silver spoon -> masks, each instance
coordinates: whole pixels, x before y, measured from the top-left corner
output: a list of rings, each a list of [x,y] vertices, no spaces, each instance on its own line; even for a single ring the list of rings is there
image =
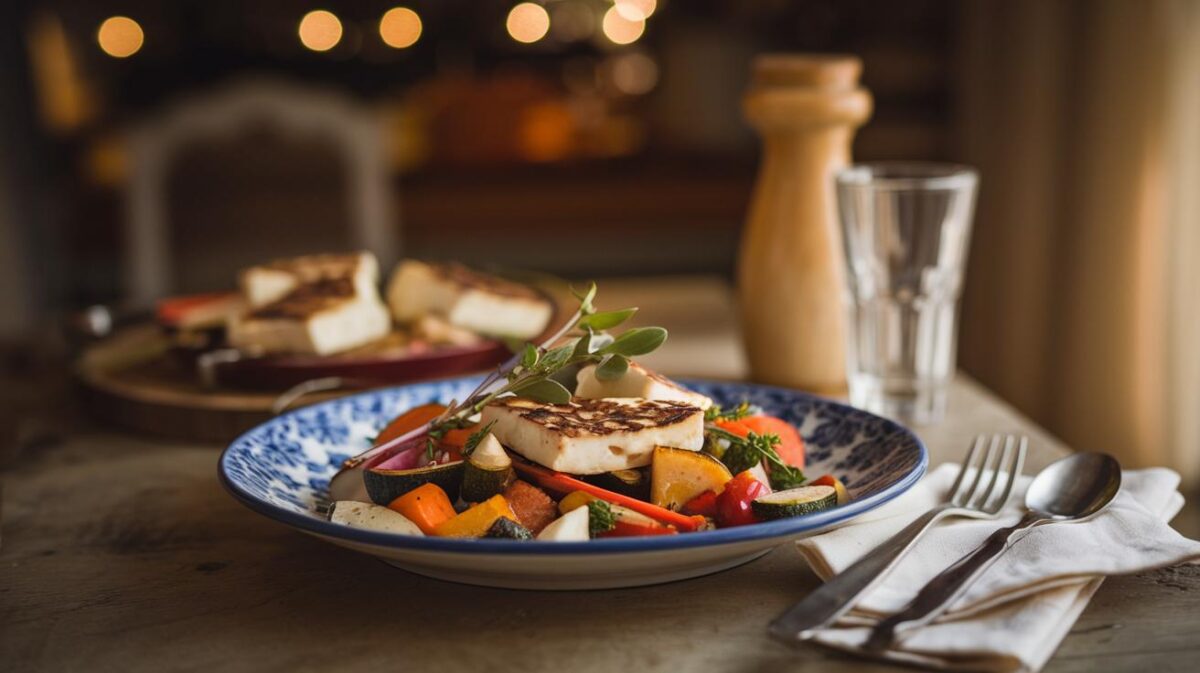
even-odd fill
[[[1028,511],[1016,524],[996,531],[974,552],[961,559],[928,583],[905,609],[877,624],[863,647],[868,651],[877,652],[889,647],[894,640],[899,626],[907,629],[929,623],[944,612],[1008,547],[1011,536],[1019,530],[1048,523],[1078,521],[1089,517],[1103,509],[1117,494],[1121,481],[1121,467],[1113,457],[1100,453],[1078,453],[1054,462],[1039,473],[1027,490],[1025,502]]]

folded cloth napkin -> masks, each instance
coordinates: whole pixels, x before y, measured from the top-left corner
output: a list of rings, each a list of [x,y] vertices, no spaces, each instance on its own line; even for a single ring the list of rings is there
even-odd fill
[[[1082,522],[1045,524],[1016,534],[1010,548],[934,623],[900,634],[892,648],[876,656],[934,668],[989,671],[1038,671],[1052,655],[1106,575],[1124,574],[1200,560],[1200,542],[1186,539],[1166,524],[1184,505],[1178,490],[1179,476],[1169,469],[1125,470],[1119,494],[1102,512]],[[838,623],[813,634],[813,640],[835,648],[856,652],[880,617],[900,611],[931,578],[980,545],[993,530],[1017,523],[1023,512],[1024,493],[1033,478],[1019,478],[1010,502],[995,520],[946,519],[927,532],[893,570]],[[856,522],[796,543],[805,560],[823,580],[841,571],[924,512],[946,499],[959,467],[948,464],[935,469],[908,493]]]

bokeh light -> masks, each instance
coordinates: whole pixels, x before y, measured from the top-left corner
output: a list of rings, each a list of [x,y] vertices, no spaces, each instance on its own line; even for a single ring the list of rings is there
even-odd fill
[[[605,36],[612,42],[619,45],[631,44],[641,37],[645,29],[645,23],[643,19],[633,20],[625,18],[615,5],[605,13],[602,23],[602,28]]]
[[[548,13],[541,5],[531,2],[527,2],[516,5],[512,8],[507,16],[506,27],[509,34],[515,41],[528,44],[541,40],[547,33],[550,27],[550,18]]]
[[[646,54],[635,51],[631,53],[623,53],[613,57],[610,66],[610,75],[613,86],[623,94],[632,95],[639,95],[647,93],[657,85],[659,73],[658,67],[654,60]]]
[[[657,0],[615,0],[614,7],[621,16],[631,21],[643,21],[651,16],[655,11],[657,7]]]
[[[404,7],[396,7],[387,11],[380,20],[379,31],[381,38],[388,46],[398,49],[410,47],[418,41],[422,33],[423,25],[420,17],[414,10]]]
[[[299,39],[304,46],[313,51],[322,52],[330,50],[341,41],[343,33],[343,27],[341,22],[335,14],[326,10],[315,10],[309,12],[301,19],[298,30]]]
[[[101,49],[110,56],[117,58],[125,58],[131,56],[140,50],[144,42],[144,34],[140,25],[133,19],[123,16],[113,16],[102,22],[97,33],[97,40]]]

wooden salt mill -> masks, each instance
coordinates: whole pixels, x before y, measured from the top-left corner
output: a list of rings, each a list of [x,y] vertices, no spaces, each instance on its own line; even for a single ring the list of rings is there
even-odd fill
[[[764,154],[741,242],[738,272],[738,288],[744,341],[753,380],[835,394],[845,389],[845,310],[842,303],[844,264],[832,175],[850,162],[850,147],[856,128],[866,121],[873,107],[870,93],[858,85],[862,62],[853,56],[767,55],[755,60],[752,83],[743,100],[745,117],[763,136]]]

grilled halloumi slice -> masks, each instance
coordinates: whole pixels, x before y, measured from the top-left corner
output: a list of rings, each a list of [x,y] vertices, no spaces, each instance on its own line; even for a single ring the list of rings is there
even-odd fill
[[[576,397],[588,399],[617,398],[639,398],[651,400],[674,401],[692,405],[706,411],[714,403],[706,396],[689,390],[670,380],[635,363],[630,363],[628,370],[619,378],[611,380],[601,380],[595,376],[596,366],[590,365],[581,369],[577,376]]]
[[[349,350],[383,338],[391,331],[391,320],[387,307],[375,296],[360,296],[351,278],[338,278],[303,284],[280,299],[233,318],[227,326],[227,337],[231,345],[240,350],[256,354],[284,353],[326,355]]]
[[[491,432],[500,442],[527,459],[552,469],[572,474],[595,474],[649,465],[656,446],[667,446],[697,451],[703,444],[703,411],[697,407],[677,402],[636,399],[578,399],[566,404],[547,404],[523,398],[504,398],[483,408],[481,422],[485,427],[492,422]]]
[[[443,317],[452,325],[490,336],[529,339],[540,334],[552,317],[553,308],[549,301],[528,287],[474,271],[457,264],[428,263],[415,260],[405,260],[399,264],[390,281],[387,291],[387,301],[397,322],[410,323],[429,313]]]
[[[239,279],[243,294],[251,307],[263,306],[282,299],[300,286],[319,281],[341,278],[350,278],[357,295],[363,297],[378,297],[379,270],[376,258],[369,252],[310,255],[278,260],[244,270]]]

